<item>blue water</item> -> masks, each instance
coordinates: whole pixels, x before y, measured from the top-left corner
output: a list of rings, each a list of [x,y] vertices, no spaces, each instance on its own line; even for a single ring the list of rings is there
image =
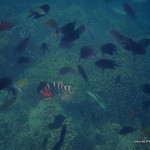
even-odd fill
[[[150,4],[149,0],[139,2],[135,0],[113,0],[109,1],[101,0],[55,0],[43,1],[25,0],[27,1],[11,0],[8,1],[0,0],[0,21],[10,23],[14,27],[1,31],[5,27],[0,24],[0,79],[6,76],[12,78],[12,82],[9,86],[0,91],[0,150],[69,150],[106,150],[110,149],[115,150],[120,150],[129,149],[128,146],[132,149],[148,149],[148,144],[133,144],[136,140],[145,138],[140,133],[145,128],[150,127],[149,107],[147,108],[143,106],[143,102],[150,100],[150,88],[148,93],[143,91],[142,85],[150,82],[150,71],[149,67],[150,59],[150,43],[144,47],[146,53],[142,54],[136,54],[130,50],[125,49],[124,45],[114,38],[109,35],[110,30],[116,30],[122,35],[133,40],[135,43],[143,39],[148,39],[150,42],[150,13],[149,8]],[[61,31],[61,27],[75,20],[75,30],[82,26],[83,28],[79,30],[79,37],[71,42],[71,35],[63,46],[61,45],[63,34]],[[43,81],[49,84],[54,82],[59,83],[63,83],[63,87],[53,87],[50,92],[55,95],[47,98],[40,96],[38,85]],[[114,69],[100,68],[94,64],[100,59],[109,59],[115,61],[116,65]],[[38,10],[43,4],[48,4],[51,8],[46,14],[36,19],[33,18],[30,10]],[[117,52],[111,55],[101,53],[100,47],[108,42],[116,45]],[[91,47],[96,55],[95,57],[84,59],[80,58],[80,49],[84,46]],[[19,54],[15,48],[25,38],[20,36],[20,32],[25,32],[30,35],[30,40],[28,44],[23,45],[24,49]],[[123,2],[127,2],[134,12],[137,17],[133,20],[129,13],[128,15],[123,8]],[[134,128],[133,133],[127,133],[127,137],[118,133],[124,126],[130,126]],[[22,56],[30,57],[31,62],[17,65],[17,59]],[[56,32],[56,26],[46,25],[46,22],[50,19],[54,19],[59,27],[59,32],[57,36]],[[71,68],[74,71],[66,72],[62,75],[59,71],[66,66]],[[64,117],[61,122],[56,122],[55,117],[61,113]],[[86,75],[84,75],[76,69],[79,64],[82,67]],[[60,128],[54,129],[50,128],[49,125],[55,123]],[[42,47],[42,43],[46,43],[48,47],[47,51]],[[73,93],[68,92],[67,88],[71,86]],[[17,94],[13,94],[10,88],[14,89]],[[104,102],[105,107],[101,107],[101,102]],[[90,95],[87,91],[93,93],[94,97]],[[128,43],[133,48],[132,43]],[[148,132],[148,140],[150,135]],[[0,86],[2,87],[1,81]]]

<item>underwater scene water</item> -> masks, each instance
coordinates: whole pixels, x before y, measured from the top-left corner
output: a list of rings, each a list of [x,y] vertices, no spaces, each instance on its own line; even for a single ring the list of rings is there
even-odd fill
[[[150,149],[150,45],[150,12],[149,8],[150,4],[150,0],[35,0],[8,0],[0,0],[0,150],[146,150]]]

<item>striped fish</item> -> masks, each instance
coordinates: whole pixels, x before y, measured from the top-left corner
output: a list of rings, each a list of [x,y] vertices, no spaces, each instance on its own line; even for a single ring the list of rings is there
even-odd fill
[[[31,36],[29,32],[25,31],[20,31],[19,34],[21,38],[29,38]]]
[[[73,94],[71,88],[71,86],[65,85],[63,83],[59,82],[53,82],[49,83],[45,81],[43,81],[39,84],[38,89],[38,94],[41,96],[46,98],[47,97],[52,97],[58,94],[64,94],[62,93],[67,94]]]
[[[98,95],[88,90],[87,89],[87,94],[91,97],[97,102],[98,102],[101,108],[105,109],[106,107],[106,102]]]

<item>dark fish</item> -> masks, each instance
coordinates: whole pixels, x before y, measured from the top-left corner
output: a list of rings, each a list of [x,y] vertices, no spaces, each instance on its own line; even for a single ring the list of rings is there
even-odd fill
[[[19,54],[23,52],[27,47],[30,41],[30,38],[28,37],[24,38],[20,41],[20,42],[15,48],[15,49]]]
[[[131,17],[131,19],[135,20],[137,17],[135,13],[131,7],[128,3],[124,2],[123,5],[124,11],[125,11],[127,15]]]
[[[79,38],[79,35],[78,34],[74,34],[74,32],[72,33],[63,35],[62,39],[61,37],[61,42],[73,43],[73,41]]]
[[[60,29],[61,33],[62,33],[64,34],[61,39],[61,41],[59,45],[61,48],[68,48],[72,47],[74,41],[78,39],[80,37],[80,33],[81,34],[85,31],[86,27],[83,25],[82,25],[78,28],[75,30],[74,31],[75,26],[75,22],[75,21],[68,24],[61,28]]]
[[[60,136],[60,139],[62,142],[67,131],[67,126],[65,125],[67,124],[63,125]]]
[[[150,39],[142,39],[138,41],[138,42],[141,46],[145,48],[150,45]]]
[[[147,94],[150,94],[150,83],[146,83],[148,84],[143,84],[142,87],[142,91]]]
[[[124,126],[121,130],[120,128],[119,134],[124,135],[131,133],[136,130],[132,127],[128,126]]]
[[[61,114],[58,114],[55,118],[53,123],[49,124],[48,128],[49,127],[51,129],[57,129],[61,127],[65,119],[65,116]]]
[[[47,14],[50,8],[51,7],[47,4],[45,4],[40,7],[40,8],[45,11],[46,15]]]
[[[75,21],[71,22],[67,24],[60,28],[60,32],[64,34],[69,34],[73,32],[75,28]]]
[[[72,74],[75,73],[75,70],[68,66],[61,68],[59,72],[60,75]]]
[[[86,26],[85,25],[81,25],[81,26],[77,28],[74,32],[74,34],[80,35],[81,34],[86,30]]]
[[[61,41],[59,45],[61,48],[68,48],[72,47],[74,41],[78,39],[79,39],[80,35],[82,32],[81,32],[77,30],[73,31],[72,33],[68,34],[64,34],[61,39]]]
[[[100,48],[100,49],[102,53],[102,54],[106,54],[113,55],[113,53],[117,51],[116,49],[116,45],[115,45],[111,43],[109,43],[102,45]]]
[[[13,27],[14,25],[11,24],[11,23],[3,21],[0,21],[0,31],[8,30],[9,29]]]
[[[115,69],[116,65],[117,66],[115,61],[114,60],[106,59],[101,59],[95,62],[95,64],[96,66],[102,69]]]
[[[60,149],[63,144],[65,135],[67,131],[67,127],[68,126],[64,125],[61,130],[59,141],[56,143],[52,149],[53,150],[60,150]]]
[[[43,42],[40,46],[40,51],[39,49],[40,53],[45,54],[46,51],[49,51],[48,46],[48,44]]]
[[[96,55],[92,48],[88,46],[83,46],[80,51],[80,58],[85,59],[97,58],[96,57]]]
[[[31,17],[32,15],[34,19],[36,19],[46,15],[48,12],[50,8],[51,7],[47,4],[45,4],[40,7],[35,9],[31,9],[30,11],[31,13]]]
[[[81,65],[77,65],[78,71],[82,78],[87,82],[88,82],[88,77],[83,68]]]
[[[115,30],[111,30],[109,33],[112,38],[113,38],[120,43],[123,47],[125,49],[131,51],[134,55],[138,54],[137,55],[145,54],[146,52],[146,51],[142,45],[137,42],[136,42],[131,38],[129,38],[123,35],[117,31]]]
[[[0,79],[0,90],[2,90],[7,88],[11,85],[12,81],[12,78],[8,77],[3,77],[1,78]]]
[[[131,39],[129,40],[128,41],[124,46],[123,45],[124,49],[131,51],[134,55],[139,55],[146,54],[146,49],[145,51],[144,47],[140,46],[142,45],[137,42],[135,42]]]
[[[72,94],[72,91],[71,86],[67,86],[60,82],[53,82],[49,83],[45,81],[44,81],[40,82],[40,83],[38,87],[38,92],[39,96],[42,96],[43,98],[52,97],[58,94],[65,93]]]
[[[75,34],[74,35],[74,30],[73,33],[63,35],[61,39],[61,41],[59,45],[61,48],[71,48],[73,45],[74,40],[78,39],[79,37],[79,35]]]
[[[83,25],[80,26],[80,27],[68,34],[65,34],[61,40],[63,41],[72,42],[78,39],[79,39],[80,35],[81,34],[85,31],[86,27]]]
[[[30,58],[25,56],[22,56],[18,58],[17,63],[18,64],[23,64],[30,63],[31,59]]]
[[[33,16],[34,19],[36,19],[46,15],[45,11],[39,7],[40,8],[34,8],[30,9],[31,15],[29,16]]]
[[[72,31],[72,32],[64,34],[64,35],[61,39],[61,41],[73,42],[73,41],[78,39],[80,37],[80,33],[81,34],[85,31],[85,27],[86,26],[82,25],[80,27],[75,30]]]

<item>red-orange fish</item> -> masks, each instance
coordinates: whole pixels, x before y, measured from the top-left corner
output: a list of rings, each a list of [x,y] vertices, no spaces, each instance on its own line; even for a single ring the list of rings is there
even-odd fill
[[[8,30],[9,29],[13,27],[13,25],[11,23],[3,21],[0,21],[0,31]]]
[[[67,86],[60,82],[53,82],[49,83],[45,81],[43,81],[39,84],[38,89],[38,94],[44,98],[52,97],[58,94],[64,93],[67,94],[72,94],[71,86]]]
[[[45,24],[49,26],[50,26],[50,27],[55,29],[54,34],[56,34],[58,38],[58,35],[60,31],[58,23],[53,19],[50,19],[46,21]]]

